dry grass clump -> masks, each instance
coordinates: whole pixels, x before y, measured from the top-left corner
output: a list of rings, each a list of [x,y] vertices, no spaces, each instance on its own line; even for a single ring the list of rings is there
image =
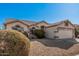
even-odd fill
[[[25,56],[23,55],[28,55],[29,49],[30,48],[30,44],[29,40],[26,36],[19,32],[14,30],[0,30],[0,55],[4,55],[15,56],[21,56],[19,55],[23,56],[21,55]]]

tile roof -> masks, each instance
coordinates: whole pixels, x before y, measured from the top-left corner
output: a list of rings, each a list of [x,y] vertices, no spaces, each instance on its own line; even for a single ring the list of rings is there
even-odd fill
[[[68,21],[70,24],[74,26],[69,20],[65,20],[58,22],[54,23],[47,27],[48,28],[53,27],[59,25],[64,22]]]
[[[22,21],[22,22],[27,24],[30,25],[37,23],[37,22],[26,20],[19,20]]]
[[[30,25],[35,23],[37,22],[26,20],[22,20],[11,18],[10,18],[6,20],[5,24],[16,22],[21,22],[25,24]]]
[[[35,25],[36,25],[43,22],[48,24],[48,23],[44,21],[36,22],[28,20],[21,20],[10,18],[6,20],[5,25],[10,23],[17,22],[21,22],[28,25],[28,26]]]

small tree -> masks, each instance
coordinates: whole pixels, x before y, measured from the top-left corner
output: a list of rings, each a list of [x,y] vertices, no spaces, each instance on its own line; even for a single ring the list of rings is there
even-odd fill
[[[35,29],[33,33],[39,38],[44,38],[45,37],[45,33],[44,30],[39,29]]]

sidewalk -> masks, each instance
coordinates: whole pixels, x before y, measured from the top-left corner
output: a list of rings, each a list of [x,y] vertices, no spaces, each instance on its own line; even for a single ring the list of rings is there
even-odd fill
[[[78,42],[79,42],[79,38],[74,39]]]

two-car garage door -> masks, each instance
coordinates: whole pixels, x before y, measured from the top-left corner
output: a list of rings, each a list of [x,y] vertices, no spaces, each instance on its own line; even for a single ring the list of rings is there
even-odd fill
[[[73,38],[73,30],[71,29],[59,29],[58,33],[56,35],[60,38],[58,39],[69,38]]]
[[[71,29],[61,29],[63,28],[58,29],[57,33],[56,31],[54,32],[55,31],[51,28],[49,29],[47,29],[46,32],[46,37],[52,39],[56,38],[57,39],[62,39],[69,38],[73,38],[73,30]]]

